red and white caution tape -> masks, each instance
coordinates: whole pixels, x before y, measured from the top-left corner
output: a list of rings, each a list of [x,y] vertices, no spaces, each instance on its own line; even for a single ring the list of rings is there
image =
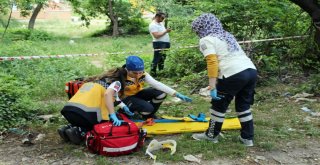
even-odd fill
[[[24,60],[38,59],[47,58],[60,58],[75,57],[94,56],[105,55],[112,54],[110,55],[121,54],[134,54],[143,53],[143,51],[124,51],[122,52],[118,52],[97,54],[76,54],[58,55],[51,55],[33,56],[24,56],[6,57],[0,57],[0,62],[5,61]],[[281,40],[296,39],[308,37],[308,35],[304,35],[306,36],[295,36],[278,38],[264,39],[259,40],[255,40],[241,41],[237,43],[242,44],[261,42],[274,41]],[[197,45],[192,45],[190,46],[183,46],[175,48],[177,49],[183,49],[192,48],[196,48],[199,46]],[[154,49],[154,51],[166,50],[170,50],[168,49]]]
[[[22,60],[36,59],[47,58],[60,58],[73,57],[77,57],[92,56],[96,56],[100,54],[71,54],[69,55],[49,55],[43,56],[45,55],[41,56],[24,56],[8,57],[0,57],[0,61],[5,61]]]

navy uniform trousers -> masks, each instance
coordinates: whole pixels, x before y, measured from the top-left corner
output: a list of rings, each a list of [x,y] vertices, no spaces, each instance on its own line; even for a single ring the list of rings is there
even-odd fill
[[[210,110],[211,116],[210,125],[207,131],[207,135],[213,137],[217,136],[221,132],[221,128],[225,117],[225,113],[231,101],[235,98],[235,108],[239,119],[241,124],[241,138],[252,140],[254,135],[253,119],[252,114],[250,108],[254,101],[254,95],[255,91],[254,90],[256,85],[257,77],[257,71],[254,69],[247,69],[243,71],[231,76],[227,78],[218,79],[218,82],[216,88],[218,92],[218,96],[221,97],[221,100],[214,100],[212,99],[211,103],[212,105]]]

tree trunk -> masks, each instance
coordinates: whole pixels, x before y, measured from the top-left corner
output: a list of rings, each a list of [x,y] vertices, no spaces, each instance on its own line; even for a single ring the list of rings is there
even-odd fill
[[[112,35],[113,37],[117,37],[119,34],[118,20],[117,16],[113,13],[112,4],[112,0],[109,0],[108,3],[109,3],[108,6],[109,12],[109,16],[111,20],[113,27],[113,31]]]
[[[315,49],[315,53],[317,56],[317,60],[320,61],[320,29],[316,28],[316,30],[314,40],[317,45],[316,49],[315,47],[316,51]]]
[[[7,24],[4,31],[2,35],[2,39],[3,39],[9,26],[12,15],[12,12],[14,4],[12,4],[9,17],[7,23]]]
[[[34,27],[35,21],[39,13],[43,6],[43,3],[39,3],[34,10],[31,17],[29,21],[28,28],[29,29],[34,29]]]
[[[314,39],[317,44],[320,50],[320,29],[317,29],[316,27],[315,38]]]

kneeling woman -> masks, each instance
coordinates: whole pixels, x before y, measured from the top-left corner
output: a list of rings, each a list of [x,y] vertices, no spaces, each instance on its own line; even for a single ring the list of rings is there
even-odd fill
[[[121,121],[117,117],[115,113],[114,102],[116,101],[120,101],[118,94],[121,89],[121,81],[115,81],[110,84],[110,78],[106,78],[110,74],[115,71],[110,71],[104,76],[97,77],[95,81],[85,83],[79,90],[67,103],[61,111],[61,113],[72,126],[65,126],[57,130],[59,134],[65,141],[70,141],[75,144],[80,144],[86,131],[91,130],[95,124],[105,121],[112,120],[114,125],[117,126],[121,125]],[[121,102],[120,107],[128,111],[128,108],[125,104]]]
[[[136,56],[128,56],[126,60],[126,64],[122,67],[128,72],[124,76],[126,77],[124,89],[124,95],[121,96],[123,102],[129,107],[131,112],[136,112],[140,114],[144,119],[151,118],[157,118],[155,114],[164,100],[168,94],[177,97],[186,102],[191,102],[192,99],[179,93],[173,89],[162,83],[156,80],[149,74],[144,71],[144,62],[140,57]],[[150,88],[143,88],[146,83],[150,85]]]

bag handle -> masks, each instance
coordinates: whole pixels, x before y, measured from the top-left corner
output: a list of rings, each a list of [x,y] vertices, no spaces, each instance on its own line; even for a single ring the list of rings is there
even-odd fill
[[[123,120],[125,121],[120,123],[122,124],[120,125],[127,125],[128,127],[128,134],[131,134],[131,128],[130,124],[132,121],[128,119],[126,115],[121,113],[118,113],[119,115],[122,119]],[[112,124],[110,131],[108,135],[111,136],[112,136],[112,132],[114,125]]]
[[[127,122],[122,122],[121,125],[127,125],[128,127],[128,134],[131,134],[131,128],[129,123]],[[112,124],[110,131],[108,135],[108,136],[112,136],[112,132],[114,125]],[[116,127],[117,127],[117,126],[116,125]]]
[[[118,113],[121,118],[126,122],[128,123],[132,122],[131,119],[130,121],[126,115],[122,113]]]

